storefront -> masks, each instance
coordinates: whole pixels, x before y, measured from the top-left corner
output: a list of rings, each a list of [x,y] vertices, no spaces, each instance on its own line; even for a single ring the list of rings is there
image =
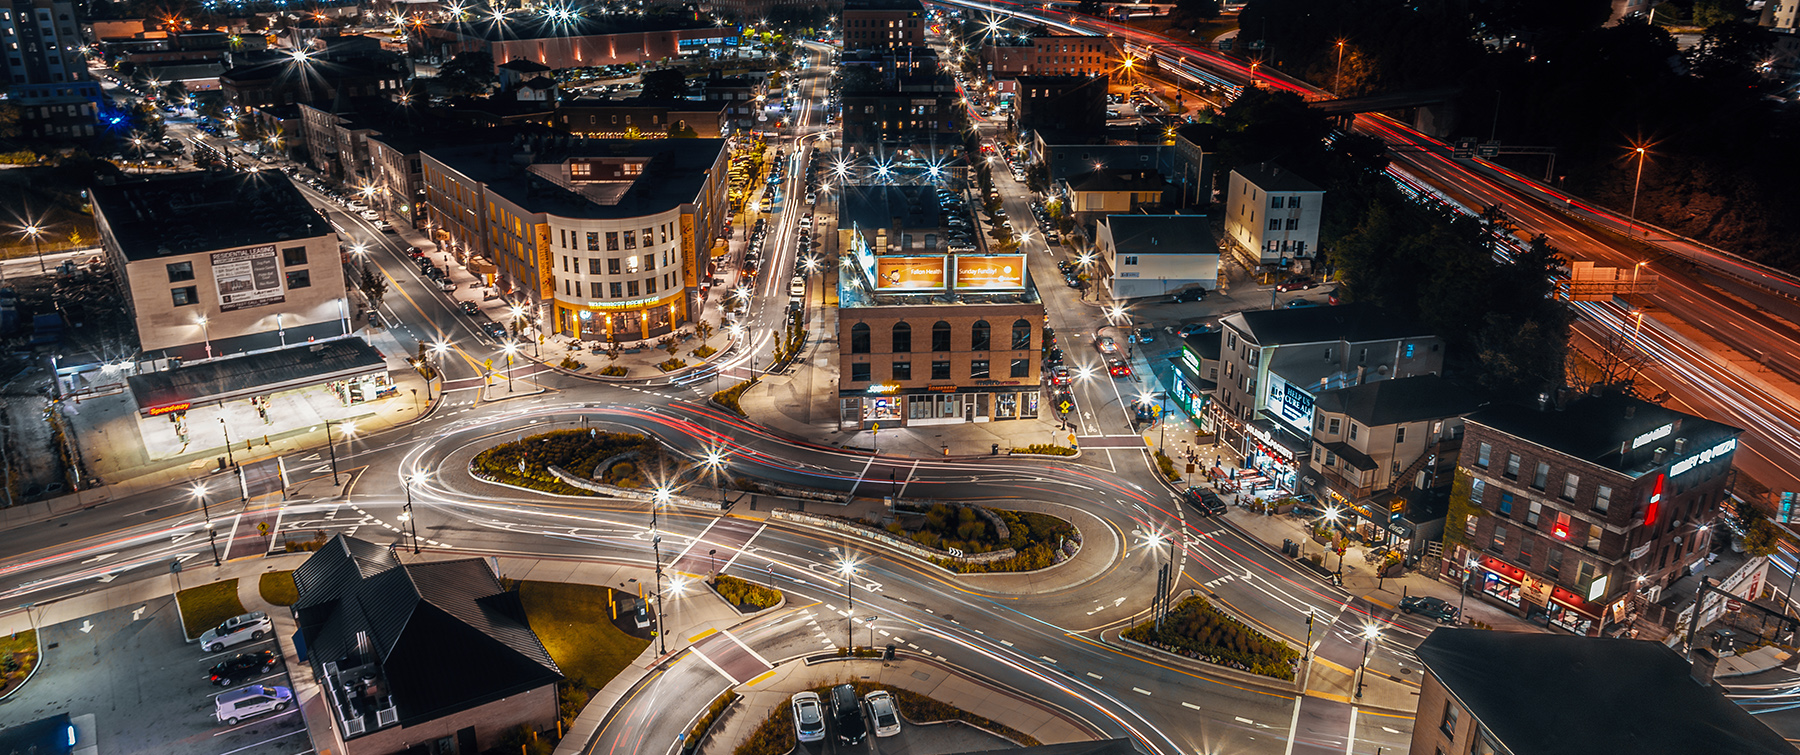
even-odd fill
[[[913,390],[902,393],[896,386],[877,384],[858,394],[842,396],[842,426],[867,429],[875,422],[885,427],[922,426],[971,422],[975,423],[1039,418],[1043,395],[1037,388],[1014,390],[986,388],[958,388],[947,386],[940,390]]]
[[[1210,434],[1218,424],[1211,410],[1211,392],[1217,387],[1215,382],[1202,378],[1198,372],[1200,361],[1191,348],[1184,347],[1180,356],[1172,361],[1175,367],[1170,396],[1175,406],[1190,418],[1202,434]]]
[[[1309,454],[1308,445],[1304,440],[1295,437],[1266,420],[1257,420],[1246,425],[1243,450],[1245,461],[1245,466],[1262,474],[1278,492],[1292,492],[1295,488],[1300,464]]]
[[[388,374],[384,371],[380,373],[364,375],[344,380],[332,381],[329,386],[335,396],[347,406],[351,406],[390,396],[396,388]]]

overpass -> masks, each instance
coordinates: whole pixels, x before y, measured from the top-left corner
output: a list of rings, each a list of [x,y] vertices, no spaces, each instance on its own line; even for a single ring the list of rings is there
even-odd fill
[[[1360,113],[1383,113],[1407,109],[1417,109],[1413,119],[1414,127],[1423,132],[1439,138],[1448,138],[1457,125],[1455,99],[1461,92],[1461,87],[1443,87],[1339,98],[1324,96],[1309,97],[1309,107],[1332,116],[1349,119]]]

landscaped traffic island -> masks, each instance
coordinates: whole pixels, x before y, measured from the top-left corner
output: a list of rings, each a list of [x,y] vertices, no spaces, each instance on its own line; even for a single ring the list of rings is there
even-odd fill
[[[569,429],[552,431],[493,446],[476,454],[470,465],[471,473],[480,479],[562,495],[596,496],[603,493],[569,484],[551,468],[571,477],[590,479],[605,485],[634,489],[646,487],[650,471],[677,466],[656,441],[641,434],[621,433],[596,430]]]
[[[1152,621],[1132,627],[1123,632],[1123,637],[1163,650],[1210,663],[1292,682],[1295,677],[1298,653],[1286,644],[1265,635],[1214,608],[1204,597],[1195,596],[1182,601],[1164,617],[1161,632]]]
[[[953,557],[932,559],[939,565],[960,573],[1016,572],[1042,569],[1059,563],[1071,555],[1079,543],[1078,530],[1069,522],[1048,514],[939,503],[922,510],[895,509],[896,521],[885,526],[887,532],[927,548],[951,553]],[[955,556],[976,556],[1010,550],[1012,555],[986,561]]]

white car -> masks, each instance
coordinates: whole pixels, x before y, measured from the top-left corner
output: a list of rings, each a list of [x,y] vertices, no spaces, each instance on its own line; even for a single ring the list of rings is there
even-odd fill
[[[799,224],[801,228],[810,229],[813,224],[813,220],[810,214],[801,219]]]
[[[799,297],[805,295],[805,280],[800,276],[794,276],[790,281],[790,296]]]
[[[815,742],[824,740],[826,728],[823,715],[823,705],[819,696],[813,692],[807,691],[792,695],[791,702],[797,737],[800,742]]]
[[[359,216],[365,220],[372,221],[379,219],[379,214],[371,210],[364,210],[359,213]]]
[[[901,728],[901,722],[892,696],[886,691],[877,690],[869,693],[864,698],[870,718],[873,722],[876,736],[882,738],[899,735]]]
[[[817,202],[817,196],[815,192],[808,192],[805,196],[805,200],[809,205]]]
[[[249,641],[258,640],[273,633],[272,622],[264,612],[249,612],[229,619],[220,625],[205,632],[200,639],[201,648],[206,652],[215,652],[226,647]]]

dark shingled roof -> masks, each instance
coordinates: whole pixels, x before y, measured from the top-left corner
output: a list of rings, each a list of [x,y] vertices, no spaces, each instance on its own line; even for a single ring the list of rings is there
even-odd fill
[[[1315,408],[1319,411],[1344,414],[1370,427],[1456,416],[1472,412],[1485,403],[1467,387],[1455,383],[1435,374],[1369,382],[1359,385],[1322,391],[1315,397]]]
[[[1512,753],[1540,755],[1691,755],[1702,752],[1750,755],[1797,752],[1791,744],[1714,688],[1703,686],[1690,677],[1688,664],[1673,650],[1651,641],[1465,629],[1437,628],[1416,651],[1431,674]],[[1434,722],[1441,711],[1420,711]]]
[[[1208,331],[1191,335],[1184,338],[1184,342],[1201,358],[1207,360],[1217,360],[1221,357],[1222,340],[1223,332],[1217,329],[1213,329]]]
[[[1324,190],[1304,178],[1273,163],[1265,162],[1236,168],[1233,171],[1265,192],[1318,192]]]
[[[1104,168],[1072,176],[1067,180],[1071,190],[1081,192],[1105,192],[1128,191],[1138,192],[1167,191],[1172,187],[1157,171],[1150,169],[1108,169]]]
[[[131,261],[256,245],[289,243],[336,233],[329,223],[307,202],[287,176],[274,170],[245,173],[193,172],[152,177],[93,187],[90,196],[98,214],[103,216],[123,255]]]
[[[1314,343],[1339,340],[1355,342],[1431,336],[1429,330],[1418,324],[1404,321],[1368,304],[1353,303],[1339,306],[1265,310],[1248,310],[1227,316],[1221,323],[1235,323],[1262,347],[1294,343]]]
[[[1219,249],[1210,232],[1210,219],[1204,215],[1111,215],[1104,220],[1110,227],[1116,253],[1124,254],[1219,254]]]
[[[1672,449],[1675,439],[1687,438],[1689,454],[1740,434],[1743,430],[1621,394],[1597,396],[1582,396],[1566,403],[1560,410],[1551,404],[1544,409],[1511,404],[1489,407],[1468,417],[1468,422],[1480,424],[1579,459],[1635,477],[1660,466],[1653,463],[1656,448]],[[1633,449],[1629,447],[1636,438],[1666,425],[1674,426],[1666,436]],[[1674,453],[1665,462],[1674,460]]]
[[[438,718],[562,680],[561,672],[528,624],[516,593],[505,591],[482,559],[403,564],[384,546],[339,534],[293,572],[300,598],[293,606],[309,653],[318,664],[357,655],[357,632],[366,633],[372,653],[391,689],[402,727]]]

